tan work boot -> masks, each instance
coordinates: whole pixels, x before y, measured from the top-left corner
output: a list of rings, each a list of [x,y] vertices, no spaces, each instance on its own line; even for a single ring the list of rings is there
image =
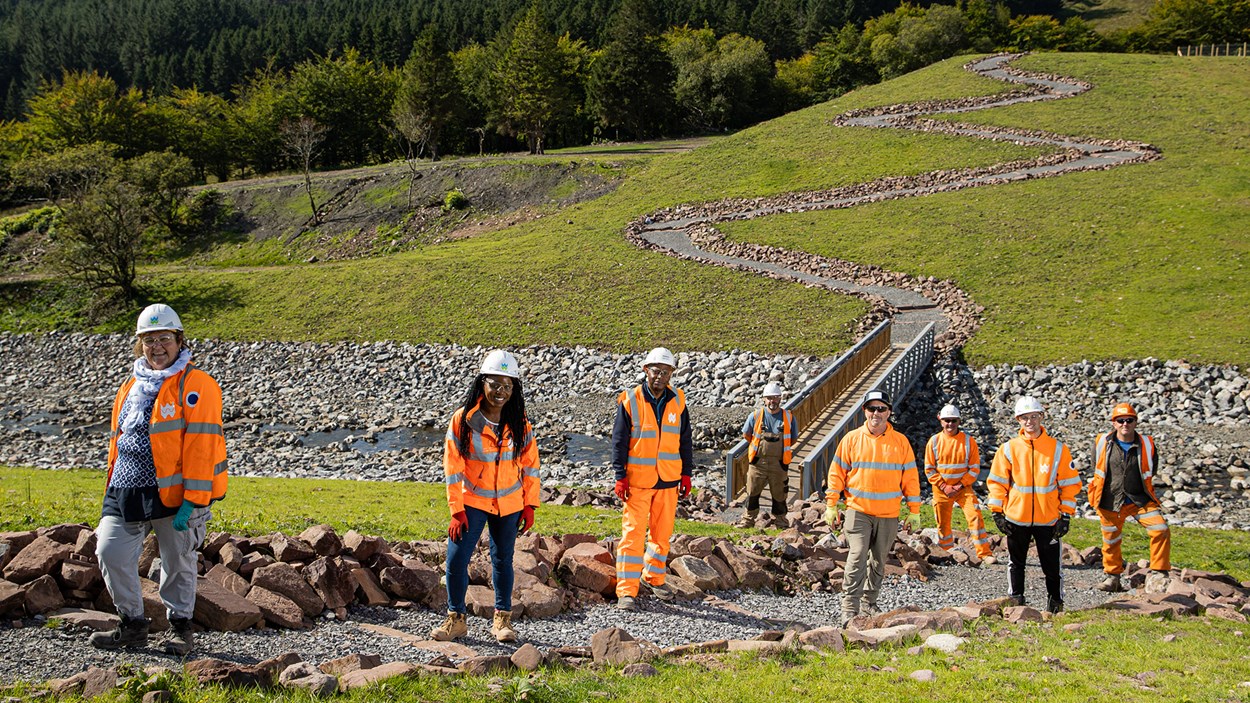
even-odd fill
[[[747,511],[736,525],[745,528],[751,528],[755,526],[755,523],[758,517],[758,511],[753,512]]]
[[[1120,576],[1116,574],[1108,574],[1104,580],[1096,586],[1097,590],[1114,593],[1124,591]]]
[[[431,639],[438,641],[451,641],[463,637],[467,635],[467,626],[465,613],[448,612],[446,619],[440,626],[431,630],[430,635]]]
[[[515,642],[517,639],[517,634],[511,625],[511,611],[505,611],[495,610],[491,632],[498,642]]]
[[[988,555],[981,558],[980,561],[980,566],[984,567],[992,565],[998,563],[996,557],[992,555]]]

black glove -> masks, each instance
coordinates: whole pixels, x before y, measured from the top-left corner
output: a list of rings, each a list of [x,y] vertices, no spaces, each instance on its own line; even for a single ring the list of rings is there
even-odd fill
[[[992,518],[995,525],[1000,532],[1007,536],[1011,536],[1012,530],[1011,525],[1002,512],[992,512]]]
[[[1070,516],[1066,514],[1062,514],[1058,520],[1054,527],[1053,535],[1054,539],[1058,540],[1068,533],[1070,526]]]

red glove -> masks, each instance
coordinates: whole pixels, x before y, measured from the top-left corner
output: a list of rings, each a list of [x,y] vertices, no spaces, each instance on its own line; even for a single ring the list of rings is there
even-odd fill
[[[534,519],[535,511],[534,506],[527,505],[522,508],[520,517],[518,521],[519,533],[523,534],[530,530],[534,523]]]
[[[467,516],[465,511],[461,511],[452,515],[448,530],[448,537],[455,542],[459,542],[467,526]]]
[[[692,489],[691,476],[687,475],[682,475],[680,480],[679,491],[679,499],[683,499],[689,496]]]
[[[617,497],[623,501],[627,500],[629,496],[629,487],[627,478],[621,478],[616,482],[614,491]]]

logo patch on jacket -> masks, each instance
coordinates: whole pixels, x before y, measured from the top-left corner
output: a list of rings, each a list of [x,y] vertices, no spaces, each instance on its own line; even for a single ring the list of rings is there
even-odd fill
[[[197,405],[200,398],[199,393],[195,391],[187,393],[185,400],[185,404],[189,407],[194,407]]]
[[[162,418],[169,418],[175,416],[175,405],[171,403],[160,405],[160,411]]]
[[[670,412],[667,417],[667,421],[670,423],[676,423],[677,421],[677,417],[675,413]]]

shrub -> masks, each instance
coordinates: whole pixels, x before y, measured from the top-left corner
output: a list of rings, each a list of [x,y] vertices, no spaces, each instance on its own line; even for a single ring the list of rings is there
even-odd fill
[[[443,205],[444,211],[457,210],[467,208],[470,204],[468,198],[459,188],[448,191],[444,198]]]

